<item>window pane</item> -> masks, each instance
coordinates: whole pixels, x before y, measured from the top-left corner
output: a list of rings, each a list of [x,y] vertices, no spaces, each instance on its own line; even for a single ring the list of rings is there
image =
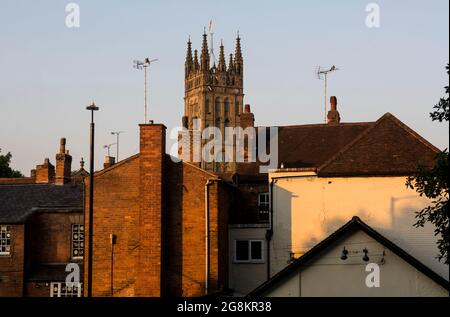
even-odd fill
[[[261,260],[262,258],[262,241],[251,241],[251,259],[254,260]]]
[[[247,240],[237,240],[236,243],[236,260],[239,261],[248,261],[249,259],[249,252],[248,247],[249,245]]]

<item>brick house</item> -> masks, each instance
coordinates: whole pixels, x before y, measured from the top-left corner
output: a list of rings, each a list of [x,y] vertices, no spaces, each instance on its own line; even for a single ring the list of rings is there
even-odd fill
[[[83,265],[82,259],[84,254],[83,201],[83,185],[76,176],[73,180],[71,174],[71,157],[65,150],[65,139],[62,138],[60,151],[56,156],[56,170],[48,158],[33,171],[31,177],[15,179],[0,179],[0,297],[7,296],[76,296],[81,295],[81,289],[66,287],[65,280],[67,274],[65,270],[68,263],[77,263],[82,273]],[[85,173],[82,167],[77,171],[79,175]]]

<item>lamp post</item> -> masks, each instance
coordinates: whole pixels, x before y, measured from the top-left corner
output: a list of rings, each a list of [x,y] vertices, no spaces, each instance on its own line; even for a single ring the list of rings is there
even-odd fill
[[[92,265],[93,243],[93,213],[94,175],[94,133],[95,129],[94,116],[94,111],[98,111],[99,109],[94,102],[89,106],[85,108],[91,112],[90,135],[90,171],[89,194],[89,215],[88,244],[88,275],[87,279],[88,283],[88,297],[92,297]]]

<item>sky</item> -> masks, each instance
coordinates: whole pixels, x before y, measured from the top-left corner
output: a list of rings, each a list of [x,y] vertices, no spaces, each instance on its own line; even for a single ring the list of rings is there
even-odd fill
[[[316,66],[329,67],[334,64],[340,69],[329,76],[328,95],[336,95],[342,122],[375,121],[385,113],[390,112],[440,149],[448,148],[448,124],[431,122],[429,113],[442,95],[449,79],[444,69],[449,57],[449,4],[448,0],[344,1],[232,0],[222,1],[204,0],[124,1],[0,0],[0,146],[2,153],[11,152],[13,156],[11,166],[27,175],[48,156],[54,165],[60,137],[66,137],[68,149],[73,158],[72,169],[78,169],[80,158],[89,161],[89,133],[90,113],[85,109],[93,100],[101,109],[95,113],[96,129],[96,169],[101,168],[106,152],[104,145],[116,142],[110,131],[125,131],[120,138],[120,159],[136,154],[139,147],[138,124],[143,122],[143,72],[132,68],[133,59],[158,58],[149,70],[149,118],[168,127],[168,133],[181,124],[184,90],[184,66],[187,38],[191,36],[194,47],[199,49],[204,28],[212,18],[216,52],[222,38],[227,56],[234,52],[236,33],[240,31],[244,60],[244,102],[251,105],[258,126],[323,123],[323,81],[316,79]],[[80,27],[66,27],[66,5],[76,3],[80,9]],[[379,27],[368,28],[366,7],[370,2],[379,6]],[[168,150],[173,141],[168,139]]]

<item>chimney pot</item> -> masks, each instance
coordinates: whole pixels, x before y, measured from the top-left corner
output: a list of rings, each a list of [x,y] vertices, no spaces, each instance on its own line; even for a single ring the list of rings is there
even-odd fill
[[[331,96],[330,99],[330,110],[327,115],[328,123],[329,124],[339,124],[340,122],[340,115],[338,111],[337,110],[337,100],[336,96]]]
[[[60,150],[58,154],[56,154],[56,173],[55,184],[62,185],[69,182],[71,178],[71,166],[72,158],[69,154],[69,152],[66,148],[66,138],[60,138]]]
[[[250,104],[246,104],[244,108],[244,112],[246,113],[250,113],[251,111]]]
[[[66,152],[65,148],[66,142],[66,138],[61,138],[60,141],[60,153],[63,154]]]

